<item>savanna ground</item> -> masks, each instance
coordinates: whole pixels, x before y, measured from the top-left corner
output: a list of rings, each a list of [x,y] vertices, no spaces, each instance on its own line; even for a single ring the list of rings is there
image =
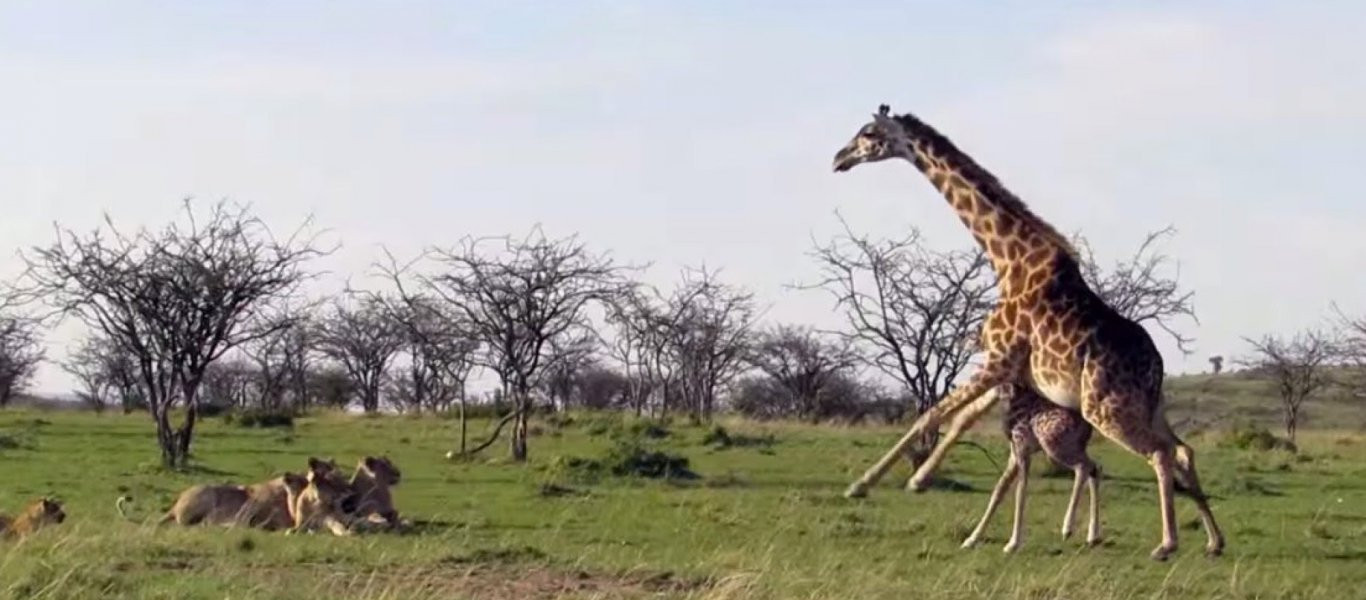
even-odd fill
[[[1167,564],[1146,557],[1159,538],[1152,471],[1140,460],[1099,439],[1091,449],[1106,470],[1102,491],[1105,545],[1091,550],[1058,534],[1070,477],[1032,477],[1026,545],[1015,557],[1000,553],[1009,527],[1009,503],[997,514],[985,545],[966,552],[957,546],[977,520],[999,471],[979,449],[956,447],[942,475],[956,484],[913,496],[898,490],[908,471],[902,465],[866,500],[845,500],[840,492],[899,435],[897,429],[723,422],[735,444],[705,443],[710,428],[673,423],[661,439],[657,429],[607,416],[582,414],[538,421],[529,465],[506,464],[501,443],[481,460],[444,460],[455,436],[454,420],[325,414],[297,420],[293,429],[254,429],[209,418],[196,439],[197,469],[182,474],[159,470],[148,417],[24,410],[0,411],[0,507],[10,512],[38,494],[56,494],[67,504],[68,522],[25,541],[0,545],[0,598],[524,598],[557,597],[602,598],[1366,598],[1366,443],[1359,404],[1322,408],[1332,419],[1301,435],[1299,453],[1232,447],[1228,433],[1212,429],[1190,435],[1207,489],[1230,542],[1225,557],[1211,560],[1201,554],[1204,539],[1189,501],[1178,500],[1182,550]],[[349,467],[367,453],[387,453],[404,472],[395,496],[405,517],[415,520],[412,532],[347,538],[148,525],[182,488],[196,482],[263,480],[285,469],[299,471],[309,455],[332,456]],[[700,479],[663,481],[593,473],[574,458],[601,458],[623,437],[687,457]],[[1003,462],[1006,451],[993,418],[978,426],[973,438]],[[137,498],[133,523],[117,518],[113,499],[126,492]],[[1176,396],[1209,394],[1209,382],[1188,379]],[[1195,413],[1222,422],[1202,399]]]

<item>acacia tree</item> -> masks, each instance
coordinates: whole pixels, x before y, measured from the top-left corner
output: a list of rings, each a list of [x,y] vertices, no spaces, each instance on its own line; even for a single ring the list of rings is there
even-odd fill
[[[1211,365],[1212,374],[1217,375],[1221,373],[1223,369],[1224,360],[1223,356],[1215,355],[1217,356],[1212,356],[1208,359]]]
[[[1366,397],[1366,317],[1350,317],[1335,305],[1333,309],[1337,319],[1339,328],[1345,333],[1340,344],[1340,350],[1348,376],[1344,377],[1341,382],[1349,391],[1358,397]]]
[[[555,410],[566,410],[573,400],[582,376],[595,365],[598,346],[598,339],[592,331],[584,329],[578,337],[563,337],[550,340],[548,352],[553,357],[541,380],[540,387]]]
[[[245,344],[240,349],[241,355],[253,365],[252,373],[259,408],[266,410],[279,410],[287,406],[295,412],[307,407],[307,372],[310,360],[312,331],[316,328],[309,314],[317,306],[311,303],[306,305],[278,307],[273,313],[265,317],[270,321],[269,333]]]
[[[404,345],[406,338],[400,325],[391,315],[383,301],[369,296],[361,297],[351,294],[347,299],[334,301],[325,314],[318,320],[313,333],[314,344],[318,352],[341,365],[346,372],[365,412],[372,413],[379,411],[383,383],[391,363]]]
[[[1282,405],[1283,418],[1288,439],[1294,443],[1303,403],[1333,383],[1331,368],[1338,352],[1335,342],[1327,335],[1319,331],[1310,330],[1298,333],[1289,340],[1270,334],[1256,340],[1245,338],[1252,348],[1252,354],[1241,361],[1246,366],[1265,373],[1271,377],[1277,389]]]
[[[814,422],[832,415],[826,402],[831,395],[832,388],[847,381],[847,377],[843,379],[859,360],[856,353],[850,348],[848,338],[828,340],[811,328],[781,325],[762,332],[758,335],[748,359],[749,364],[764,374],[783,394],[791,407],[792,416]]]
[[[125,414],[143,405],[143,396],[139,390],[138,366],[130,356],[120,351],[113,342],[98,334],[86,336],[61,364],[62,368],[75,379],[81,387],[77,392],[78,397],[97,411],[101,411],[110,404],[117,402]]]
[[[533,390],[542,375],[560,359],[552,350],[551,342],[581,336],[585,330],[588,305],[613,299],[626,288],[619,268],[608,256],[591,253],[576,237],[549,239],[537,228],[524,238],[467,238],[451,249],[430,249],[427,254],[433,265],[432,271],[416,275],[417,292],[438,302],[440,310],[467,324],[470,339],[479,342],[478,364],[493,371],[500,379],[502,395],[513,402],[513,410],[503,422],[513,422],[509,452],[514,460],[523,461],[527,458],[527,430]],[[498,429],[489,440],[470,452],[481,450],[497,437]]]
[[[719,391],[743,371],[750,341],[749,337],[757,316],[752,292],[719,282],[715,272],[703,268],[684,271],[682,282],[669,299],[669,309],[664,321],[656,323],[663,333],[664,352],[659,356],[673,358],[679,396],[695,421],[709,421],[713,415]]]
[[[244,206],[215,203],[205,215],[197,215],[188,201],[184,204],[185,223],[173,222],[158,232],[144,229],[125,235],[106,217],[104,226],[84,235],[57,227],[57,239],[51,246],[35,248],[24,258],[28,267],[19,289],[27,300],[46,303],[55,310],[54,317],[76,317],[136,362],[140,387],[156,425],[158,444],[166,467],[183,467],[188,459],[199,407],[198,392],[207,367],[226,352],[274,331],[270,323],[258,317],[268,302],[293,295],[310,275],[303,270],[309,260],[325,253],[300,229],[281,241]],[[180,424],[172,426],[172,408],[185,408]]]
[[[39,321],[24,317],[0,314],[0,407],[8,406],[14,396],[23,391],[30,383],[45,355],[38,329]]]
[[[915,414],[923,413],[945,396],[979,350],[979,331],[994,302],[994,278],[988,261],[981,250],[941,252],[926,248],[917,229],[900,239],[877,240],[853,233],[843,220],[844,233],[825,245],[817,245],[811,254],[820,267],[822,279],[806,288],[824,289],[834,297],[836,307],[843,315],[847,325],[840,334],[857,351],[864,364],[900,382],[914,399]],[[937,432],[928,432],[911,453],[914,462],[937,442]]]

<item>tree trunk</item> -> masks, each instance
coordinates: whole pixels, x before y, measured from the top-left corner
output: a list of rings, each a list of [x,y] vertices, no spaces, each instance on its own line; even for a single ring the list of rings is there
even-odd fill
[[[528,457],[527,441],[528,431],[528,424],[530,409],[530,395],[526,385],[519,384],[514,392],[515,396],[513,404],[517,413],[514,419],[512,435],[510,440],[512,460],[519,462],[525,462]]]
[[[187,466],[195,426],[197,419],[197,403],[192,402],[187,408],[185,419],[183,423],[175,433],[176,449],[176,467],[181,468]]]

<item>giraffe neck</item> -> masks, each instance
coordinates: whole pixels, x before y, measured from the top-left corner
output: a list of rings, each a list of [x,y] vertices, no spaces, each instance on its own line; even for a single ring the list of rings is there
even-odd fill
[[[895,118],[906,133],[912,154],[911,161],[943,195],[987,255],[1000,282],[1002,295],[1009,295],[1022,272],[1018,267],[1026,265],[1033,267],[1059,254],[1075,258],[1077,253],[1070,242],[1048,223],[1036,215],[989,172],[932,127],[908,113]]]

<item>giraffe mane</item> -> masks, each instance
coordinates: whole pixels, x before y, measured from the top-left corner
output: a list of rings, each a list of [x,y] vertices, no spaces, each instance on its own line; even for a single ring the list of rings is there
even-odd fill
[[[1073,243],[1048,222],[1031,211],[1026,204],[1010,191],[990,172],[978,164],[944,135],[911,113],[893,116],[910,137],[923,140],[943,158],[950,162],[969,180],[977,187],[979,191],[1002,210],[1017,217],[1034,228],[1036,232],[1075,260],[1079,260],[1079,254]]]

